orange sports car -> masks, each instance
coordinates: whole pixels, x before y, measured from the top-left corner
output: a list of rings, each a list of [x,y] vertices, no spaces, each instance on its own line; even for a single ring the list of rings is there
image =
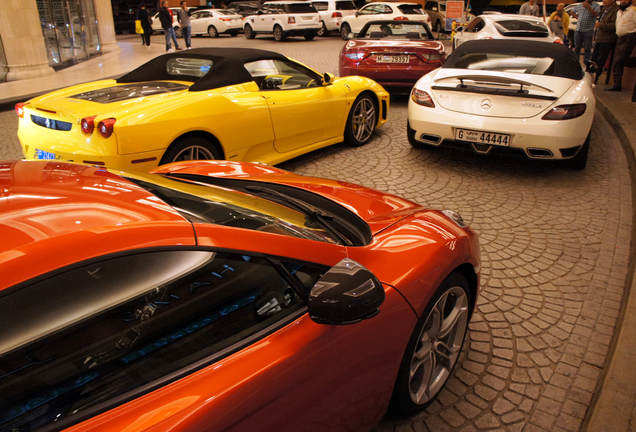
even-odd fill
[[[151,173],[126,173],[98,167],[55,161],[3,161],[0,170],[0,431],[319,431],[365,431],[377,424],[388,408],[407,415],[422,409],[439,393],[457,362],[479,291],[480,258],[477,235],[455,212],[432,210],[399,197],[348,183],[302,176],[264,165],[224,161],[190,161],[163,166]]]

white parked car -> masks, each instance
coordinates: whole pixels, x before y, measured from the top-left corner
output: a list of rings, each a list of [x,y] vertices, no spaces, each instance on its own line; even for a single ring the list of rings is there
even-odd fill
[[[180,24],[177,18],[177,11],[181,8],[175,7],[168,8],[172,11],[173,17],[173,27],[175,31],[176,38],[180,38],[183,36]],[[159,17],[158,11],[152,18],[154,23],[151,26],[153,33],[157,32],[159,33],[163,33],[163,29]],[[193,11],[197,9],[193,7],[187,9]]]
[[[442,67],[422,77],[413,88],[408,106],[407,137],[414,148],[423,145],[455,147],[470,149],[480,154],[516,154],[535,159],[562,160],[573,168],[581,169],[585,168],[590,141],[590,132],[595,110],[595,98],[593,92],[593,75],[584,71],[570,49],[562,45],[518,40],[467,41],[452,52]]]
[[[229,34],[235,37],[243,28],[243,17],[240,15],[228,10],[216,9],[214,10],[201,10],[194,12],[191,16],[191,31],[192,35],[200,36],[206,34],[215,39],[220,34]]]
[[[509,14],[489,14],[478,16],[472,20],[465,26],[461,26],[457,28],[453,40],[453,49],[468,40],[497,39],[517,39],[530,40],[562,44],[561,39],[553,33],[542,19],[532,16]]]
[[[310,2],[302,1],[271,1],[263,4],[257,15],[250,15],[245,18],[244,31],[246,39],[252,39],[258,34],[273,34],[275,41],[283,41],[289,36],[303,36],[307,40],[312,40],[322,28],[319,14]]]
[[[322,24],[322,28],[317,35],[322,36],[326,36],[333,31],[340,33],[340,24],[344,17],[355,15],[357,8],[355,4],[352,0],[315,0],[311,2],[319,13]]]
[[[430,25],[430,19],[420,4],[411,3],[374,2],[366,5],[359,10],[354,15],[344,18],[341,23],[341,35],[343,40],[350,40],[350,33],[358,34],[365,24],[371,21],[382,20],[410,20],[423,21]]]

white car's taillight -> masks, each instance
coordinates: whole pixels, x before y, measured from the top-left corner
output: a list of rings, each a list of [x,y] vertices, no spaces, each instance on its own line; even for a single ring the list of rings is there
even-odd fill
[[[396,17],[392,20],[410,20],[407,17],[403,16],[399,16],[397,17]]]
[[[411,95],[411,99],[417,104],[422,106],[434,108],[435,105],[430,95],[425,91],[413,88]]]
[[[295,22],[295,17],[288,17],[288,24],[295,24],[296,20]]]
[[[563,41],[559,38],[558,38],[554,40],[554,43],[561,44],[563,44]]]
[[[561,105],[553,108],[541,118],[544,120],[563,120],[576,118],[582,116],[586,111],[586,104],[573,104],[569,105]]]
[[[108,118],[110,119],[105,119],[99,122],[98,127],[98,129],[100,133],[104,138],[108,138],[112,135],[113,131],[113,128],[116,121],[116,119],[112,118]]]
[[[337,18],[342,17],[342,14],[339,12],[333,12],[332,14],[332,18]]]

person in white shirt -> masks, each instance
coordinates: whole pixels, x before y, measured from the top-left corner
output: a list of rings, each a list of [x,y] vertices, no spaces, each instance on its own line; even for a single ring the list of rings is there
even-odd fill
[[[614,81],[613,86],[605,88],[606,91],[621,91],[622,87],[622,77],[625,63],[630,56],[636,44],[636,7],[632,3],[633,0],[623,0],[620,4],[620,8],[617,13],[616,24],[616,33],[618,37],[615,50],[615,55],[613,69],[613,77]]]
[[[540,9],[538,5],[536,4],[536,0],[531,0],[528,2],[523,4],[520,9],[519,12],[520,15],[529,15],[533,16],[540,17]]]

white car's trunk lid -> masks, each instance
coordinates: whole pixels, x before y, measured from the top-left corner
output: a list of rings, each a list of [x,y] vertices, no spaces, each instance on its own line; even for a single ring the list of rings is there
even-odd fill
[[[489,117],[528,118],[537,115],[553,104],[574,84],[572,80],[558,77],[504,72],[489,72],[460,69],[441,69],[433,79],[431,83],[432,96],[437,104],[447,110]]]

